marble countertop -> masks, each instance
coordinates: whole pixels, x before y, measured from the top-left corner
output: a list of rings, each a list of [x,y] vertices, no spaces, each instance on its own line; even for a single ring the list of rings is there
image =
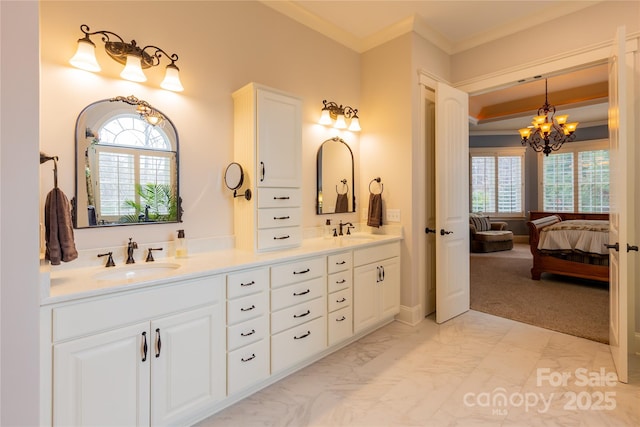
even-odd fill
[[[323,255],[345,249],[353,249],[370,246],[383,242],[391,242],[401,240],[403,236],[361,233],[357,233],[351,236],[330,239],[320,238],[305,239],[300,247],[270,252],[258,253],[229,249],[191,254],[185,258],[156,258],[153,266],[158,268],[158,273],[136,278],[126,278],[124,273],[138,269],[149,269],[150,265],[143,262],[109,268],[94,266],[74,269],[50,270],[47,266],[43,266],[41,274],[42,278],[41,286],[43,290],[41,297],[41,306],[77,300],[119,292],[127,291],[206,276],[226,273],[242,269],[266,266],[308,256]],[[117,278],[114,279],[100,279],[106,272]],[[163,265],[171,268],[161,269]]]

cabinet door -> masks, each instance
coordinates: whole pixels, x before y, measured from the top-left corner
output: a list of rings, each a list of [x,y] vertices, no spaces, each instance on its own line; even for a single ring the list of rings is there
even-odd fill
[[[55,426],[148,426],[150,397],[149,393],[151,352],[149,322],[142,323],[54,345],[53,352],[53,417]],[[147,346],[146,357],[144,348],[145,338]]]
[[[261,187],[300,187],[301,149],[301,104],[300,100],[265,90],[259,89],[257,93],[257,185]]]
[[[400,310],[400,273],[399,258],[392,258],[381,263],[383,278],[381,285],[380,318],[384,319],[395,316]]]
[[[369,264],[354,269],[353,306],[353,316],[354,332],[356,333],[369,327],[375,324],[378,320],[379,283],[378,268],[378,264]]]
[[[225,323],[221,303],[186,312],[151,322],[151,331],[152,337],[150,355],[152,360],[151,389],[151,425],[179,425],[182,418],[199,409],[210,405],[225,397],[226,389]]]

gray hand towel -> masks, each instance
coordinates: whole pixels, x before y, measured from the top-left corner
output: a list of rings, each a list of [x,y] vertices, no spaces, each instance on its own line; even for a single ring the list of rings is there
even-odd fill
[[[337,197],[336,202],[335,213],[344,213],[348,212],[348,200],[347,193],[343,193],[345,194],[338,194]]]
[[[376,194],[370,193],[367,222],[367,225],[373,227],[380,227],[382,224],[382,194]]]
[[[68,262],[74,260],[79,256],[75,246],[73,229],[71,219],[71,213],[70,204],[66,196],[60,189],[56,187],[48,193],[45,204],[44,218],[45,220],[45,232],[46,246],[45,259],[50,260],[52,265],[59,265],[61,261]]]

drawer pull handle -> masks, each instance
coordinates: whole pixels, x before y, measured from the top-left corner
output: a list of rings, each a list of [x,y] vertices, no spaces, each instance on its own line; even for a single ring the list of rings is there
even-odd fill
[[[346,298],[344,297],[340,300],[336,300],[336,303],[342,303],[346,301]]]
[[[310,314],[310,310],[305,311],[307,312],[297,315],[293,315],[294,318],[301,318],[306,316]]]
[[[246,308],[241,308],[239,309],[243,312],[249,311],[255,309],[255,305],[251,305],[250,307]]]
[[[160,357],[161,349],[161,345],[162,345],[161,341],[160,330],[158,327],[156,330],[156,352],[155,357],[158,358]]]
[[[346,261],[342,260],[344,261],[336,262],[336,265],[342,265],[346,264]]]
[[[261,161],[260,163],[261,167],[261,176],[260,181],[263,182],[265,178],[265,166],[264,162]]]
[[[255,281],[252,281],[248,283],[241,283],[240,286],[243,287],[250,286],[255,284]]]
[[[284,216],[280,217],[273,217],[274,220],[283,220],[290,219],[290,216]]]
[[[291,198],[288,196],[282,196],[278,197],[274,197],[274,200],[288,200]]]
[[[277,240],[282,240],[290,238],[289,234],[284,236],[279,237],[275,237],[272,239]]]
[[[242,332],[240,335],[243,337],[251,336],[252,335],[256,333],[255,329],[250,330],[252,331],[246,333]]]
[[[300,296],[310,293],[310,289],[306,289],[308,290],[302,292],[296,293],[294,291],[293,296]]]
[[[142,332],[143,342],[143,351],[142,362],[145,362],[147,358],[147,353],[148,349],[147,342],[146,332]]]
[[[303,274],[310,272],[310,270],[308,267],[307,269],[300,271],[294,271],[293,273],[294,275]]]
[[[336,284],[342,284],[346,282],[346,279],[343,279],[339,281],[336,281]]]
[[[249,357],[245,359],[246,358],[241,358],[241,362],[247,362],[252,360],[255,359],[256,356],[255,353],[251,353],[253,354]]]
[[[307,331],[307,333],[300,336],[294,336],[295,341],[296,340],[305,338],[311,334],[311,331]]]
[[[346,317],[344,316],[340,317],[342,318],[337,318],[336,321],[340,322],[346,320]]]

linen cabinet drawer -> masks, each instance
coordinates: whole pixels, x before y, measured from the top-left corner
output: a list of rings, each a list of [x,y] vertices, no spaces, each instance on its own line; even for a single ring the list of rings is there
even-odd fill
[[[345,252],[337,254],[327,256],[328,262],[328,273],[334,273],[351,269],[352,265],[352,252]]]
[[[258,243],[257,241],[258,250],[271,250],[296,246],[300,246],[302,239],[302,233],[299,226],[295,226],[293,227],[287,227],[258,230],[257,235]]]
[[[228,367],[227,390],[229,396],[263,380],[269,377],[270,369],[270,356],[269,352],[268,339],[264,339],[250,345],[228,353],[227,359]]]
[[[306,302],[276,312],[271,314],[271,333],[275,334],[284,330],[301,324],[325,314],[326,310],[326,298],[317,298],[317,299]]]
[[[320,352],[326,348],[326,318],[323,316],[294,328],[284,331],[272,336],[271,341],[271,364],[272,374],[292,366],[297,363]]]
[[[328,333],[329,347],[344,340],[352,336],[353,330],[352,307],[346,307],[331,313],[328,316]]]
[[[320,277],[314,279],[290,285],[280,288],[271,291],[271,311],[274,312],[283,308],[314,299],[319,297],[325,294],[324,287],[324,278]]]
[[[228,301],[227,304],[227,324],[231,325],[264,315],[268,312],[268,292],[264,292]]]
[[[386,259],[400,256],[400,242],[393,242],[356,250],[354,251],[353,258],[353,265],[356,266],[364,265],[380,261]]]
[[[232,273],[227,276],[227,298],[231,299],[267,290],[269,282],[269,273],[267,268]]]
[[[258,209],[258,227],[259,229],[297,226],[301,224],[301,210],[298,208],[276,208],[272,209]]]
[[[328,297],[328,312],[332,312],[347,306],[351,305],[352,296],[351,287],[331,294]]]
[[[230,351],[263,339],[268,336],[268,324],[266,316],[262,316],[227,328],[227,349]]]
[[[328,278],[328,291],[329,293],[338,291],[343,289],[352,287],[352,270],[345,271],[331,274]]]
[[[311,258],[299,261],[278,265],[271,268],[271,289],[300,281],[323,276],[325,275],[325,257],[319,257],[317,258]]]
[[[258,208],[300,207],[301,205],[301,190],[297,188],[263,188],[258,191]]]

